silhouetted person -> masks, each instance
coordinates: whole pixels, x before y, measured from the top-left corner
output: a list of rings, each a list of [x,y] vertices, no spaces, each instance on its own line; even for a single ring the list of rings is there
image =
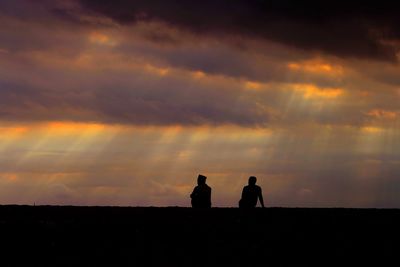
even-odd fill
[[[252,208],[256,207],[258,199],[259,199],[261,206],[264,207],[264,205],[261,187],[257,185],[256,184],[257,178],[254,176],[250,176],[248,181],[248,185],[244,187],[242,192],[242,196],[239,202],[239,207],[242,208]]]
[[[191,203],[193,208],[211,208],[211,189],[206,183],[206,179],[207,177],[200,174],[198,177],[197,182],[198,184],[194,189],[190,196],[191,198]]]

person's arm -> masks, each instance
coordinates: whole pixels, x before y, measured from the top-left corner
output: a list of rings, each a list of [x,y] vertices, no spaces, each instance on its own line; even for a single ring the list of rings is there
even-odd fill
[[[211,209],[212,204],[211,203],[211,192],[212,190],[210,186],[208,194],[210,194],[208,196],[209,206]]]
[[[193,191],[190,195],[191,199],[192,198],[196,197],[197,193],[197,186],[196,186]]]
[[[242,199],[246,198],[245,197],[246,191],[246,187],[244,186],[242,190],[241,200]]]
[[[259,197],[260,203],[263,208],[265,207],[264,204],[263,198],[262,191],[261,187],[259,187]]]

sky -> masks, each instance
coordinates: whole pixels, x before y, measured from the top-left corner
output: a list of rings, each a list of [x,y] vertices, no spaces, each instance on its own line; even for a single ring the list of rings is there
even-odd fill
[[[185,1],[181,0],[96,0],[0,0],[0,204],[148,206],[190,206],[190,195],[199,173],[207,176],[207,184],[212,187],[212,202],[214,207],[235,207],[250,175],[256,176],[263,191],[266,207],[313,207],[400,208],[400,29],[399,4],[384,0],[372,4],[364,1],[224,0]]]

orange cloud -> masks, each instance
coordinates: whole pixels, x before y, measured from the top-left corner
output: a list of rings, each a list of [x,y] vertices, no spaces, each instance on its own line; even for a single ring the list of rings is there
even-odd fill
[[[334,99],[344,94],[344,90],[340,88],[318,88],[317,86],[310,84],[297,84],[293,86],[293,89],[297,91],[302,92],[305,99],[313,99],[317,98],[324,99]]]
[[[251,81],[247,81],[246,83],[245,81],[245,88],[247,89],[254,90],[258,90],[262,88],[262,84],[260,83]]]
[[[387,119],[392,120],[397,118],[398,116],[398,112],[391,111],[380,109],[373,109],[368,112],[367,111],[367,115],[378,119]]]
[[[203,78],[207,75],[203,72],[201,71],[194,71],[193,73],[192,71],[192,76],[197,79]]]
[[[16,126],[12,127],[0,127],[0,128],[1,131],[0,136],[17,136],[25,133],[29,130],[28,127],[24,126]]]
[[[146,64],[145,66],[145,70],[148,72],[161,76],[165,76],[166,75],[170,72],[169,68],[164,68],[155,66],[151,64]]]
[[[18,174],[14,173],[0,173],[0,178],[4,179],[8,182],[13,182],[17,181],[18,178]]]
[[[339,76],[343,74],[343,67],[342,67],[338,65],[334,65],[318,60],[313,60],[309,61],[297,62],[292,62],[288,63],[287,68],[293,71],[301,71],[310,73],[323,74],[330,75]]]
[[[117,44],[116,40],[113,39],[109,36],[105,34],[97,32],[94,32],[89,35],[89,41],[92,43],[100,45],[113,46],[114,46]]]
[[[48,123],[43,125],[42,127],[48,131],[55,133],[80,133],[85,130],[85,133],[93,132],[94,133],[103,130],[106,126],[101,124],[93,123],[85,123],[65,122],[50,122]]]
[[[361,131],[366,133],[375,134],[383,132],[384,130],[383,128],[371,126],[365,126],[367,127],[363,127],[362,126]]]

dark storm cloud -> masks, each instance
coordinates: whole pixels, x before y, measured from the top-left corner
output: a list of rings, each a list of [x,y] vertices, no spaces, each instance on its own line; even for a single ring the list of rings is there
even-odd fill
[[[53,120],[98,121],[113,123],[169,125],[173,124],[192,125],[210,125],[233,124],[244,126],[255,126],[299,124],[309,120],[322,124],[352,124],[361,125],[371,118],[367,115],[372,108],[386,113],[385,107],[395,108],[398,102],[393,88],[389,88],[386,95],[372,93],[381,91],[381,85],[365,79],[365,75],[361,72],[356,83],[355,74],[346,68],[349,61],[330,57],[314,60],[314,56],[309,53],[266,41],[274,38],[269,30],[286,24],[313,25],[312,29],[322,30],[328,20],[337,26],[340,17],[345,22],[358,17],[364,17],[368,27],[374,21],[380,25],[390,22],[390,12],[384,10],[380,13],[363,8],[358,11],[352,5],[343,15],[338,8],[327,9],[317,4],[314,9],[303,9],[297,4],[270,2],[268,9],[263,1],[249,1],[219,2],[212,7],[209,1],[195,2],[168,1],[168,5],[160,1],[116,1],[107,6],[105,1],[82,2],[79,6],[77,1],[41,1],[36,6],[32,0],[1,1],[0,20],[4,27],[0,28],[0,119],[5,120]],[[356,62],[353,68],[363,72],[367,63],[370,74],[374,69],[374,78],[384,75],[377,66],[392,66],[390,75],[394,80],[398,71],[395,65],[384,62]],[[340,88],[344,93],[336,98],[324,98],[325,88]],[[360,99],[356,93],[361,88],[371,93],[371,97]],[[208,34],[228,33],[236,35],[220,39]],[[102,24],[108,19],[125,25]],[[262,40],[246,39],[239,36],[258,36]],[[345,43],[349,40],[338,38],[338,48]],[[293,35],[294,42],[296,35],[288,29],[280,32]],[[326,63],[328,70],[318,70],[318,66]],[[296,30],[300,39],[308,34]],[[308,93],[307,84],[316,85]],[[263,82],[258,84],[251,88],[251,82]],[[300,89],[289,84],[304,85]],[[289,65],[294,62],[295,68],[290,70]],[[161,74],[156,72],[165,69],[167,73]],[[388,19],[379,19],[385,13]],[[199,70],[202,77],[195,77]],[[361,49],[352,49],[358,53]]]
[[[80,0],[85,12],[91,14],[96,14],[108,17],[121,24],[129,24],[141,21],[160,21],[176,27],[200,34],[227,35],[231,34],[274,41],[303,49],[320,51],[341,57],[367,58],[392,61],[396,60],[396,48],[391,45],[383,43],[382,40],[395,40],[399,38],[400,34],[397,26],[400,22],[397,12],[399,5],[391,1],[380,1],[379,4],[361,1],[293,1],[289,0],[281,1],[243,0],[231,1],[227,0],[213,1],[186,1],[182,0],[164,1],[158,0],[148,1],[142,0],[136,1],[120,0],[112,1],[102,0],[96,1]]]

